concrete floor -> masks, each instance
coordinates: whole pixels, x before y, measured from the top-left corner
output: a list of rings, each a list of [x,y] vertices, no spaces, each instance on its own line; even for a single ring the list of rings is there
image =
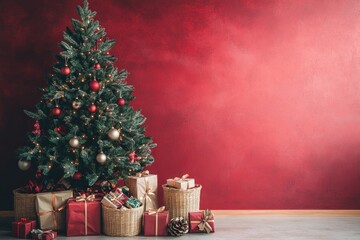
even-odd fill
[[[216,233],[212,234],[188,234],[182,237],[183,240],[190,239],[194,240],[201,239],[210,240],[217,239],[250,240],[254,239],[277,240],[327,240],[360,240],[360,217],[346,216],[340,216],[336,217],[332,216],[268,216],[216,216]],[[67,239],[82,240],[127,239],[135,240],[140,239],[175,239],[172,237],[148,237],[140,236],[128,238],[119,238],[103,236],[83,237],[79,237],[67,238],[60,235],[59,240]],[[10,231],[10,225],[11,219],[0,219],[0,239],[12,239]]]

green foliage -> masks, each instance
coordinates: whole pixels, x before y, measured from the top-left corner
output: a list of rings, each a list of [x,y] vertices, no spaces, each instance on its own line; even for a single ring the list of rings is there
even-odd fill
[[[41,170],[46,179],[55,182],[63,178],[70,178],[74,187],[83,188],[94,185],[98,181],[110,181],[126,177],[140,171],[145,167],[153,163],[154,159],[151,155],[151,149],[157,145],[152,142],[151,137],[145,136],[145,129],[143,125],[146,119],[139,110],[135,111],[129,104],[134,98],[133,93],[133,86],[129,85],[124,81],[129,74],[124,69],[119,71],[113,64],[117,59],[109,53],[116,41],[106,38],[106,31],[94,19],[96,12],[90,11],[86,0],[83,7],[79,6],[77,8],[81,20],[71,19],[72,30],[68,26],[63,34],[64,40],[59,43],[61,50],[60,54],[54,56],[58,62],[53,65],[53,73],[48,75],[48,87],[41,89],[42,95],[42,101],[36,105],[36,112],[24,111],[28,116],[40,122],[41,135],[29,134],[30,144],[19,149],[19,158],[25,160],[32,161],[32,165]],[[117,140],[110,139],[107,133],[113,127],[121,132],[121,138]],[[106,163],[102,165],[97,162],[96,157],[99,152],[105,153],[107,158]],[[96,92],[91,91],[89,84],[93,80],[100,82],[100,90]],[[80,145],[76,147],[70,147],[69,140],[75,136],[79,139]],[[67,65],[72,72],[68,75],[62,75],[62,68]],[[61,110],[60,116],[54,116],[51,110],[58,106]],[[97,108],[96,113],[90,113],[87,107],[94,103]],[[83,176],[81,180],[75,180],[71,178],[76,172],[80,172]],[[125,106],[120,106],[117,102],[120,97],[125,100]],[[93,67],[97,62],[101,65],[100,70]],[[136,159],[131,159],[131,153],[135,153]]]

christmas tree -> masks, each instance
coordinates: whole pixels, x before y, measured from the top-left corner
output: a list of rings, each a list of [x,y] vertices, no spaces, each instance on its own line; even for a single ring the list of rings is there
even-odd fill
[[[37,175],[47,182],[57,182],[64,179],[70,180],[72,185],[81,188],[93,186],[95,182],[114,180],[132,175],[140,171],[145,167],[153,163],[154,159],[151,155],[151,148],[155,147],[151,137],[145,136],[144,118],[139,110],[135,111],[129,104],[134,98],[133,93],[133,86],[129,85],[124,81],[128,74],[125,69],[120,71],[114,66],[116,58],[109,53],[116,41],[105,38],[106,32],[94,18],[97,13],[88,9],[88,1],[84,0],[84,7],[78,6],[77,9],[81,20],[71,19],[72,29],[67,27],[64,33],[64,39],[60,44],[62,51],[56,56],[57,61],[53,66],[53,73],[48,75],[48,87],[41,89],[43,99],[37,104],[35,112],[25,111],[28,116],[36,120],[35,129],[29,134],[30,144],[19,149],[19,169],[26,170],[30,168],[37,169]]]

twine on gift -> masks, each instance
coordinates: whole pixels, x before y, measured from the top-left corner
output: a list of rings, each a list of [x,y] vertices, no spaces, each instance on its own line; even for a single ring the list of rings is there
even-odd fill
[[[88,233],[87,231],[88,225],[87,218],[88,220],[87,202],[89,201],[93,201],[95,200],[95,196],[96,195],[92,194],[88,196],[87,196],[84,194],[81,195],[77,197],[76,198],[76,202],[84,202],[84,211],[85,225],[84,223],[85,229],[85,235],[89,234]]]
[[[66,203],[61,206],[57,209],[56,208],[56,195],[53,191],[52,194],[52,210],[44,212],[39,212],[38,215],[39,217],[47,214],[52,213],[53,215],[53,220],[54,226],[56,230],[58,229],[57,218],[57,213],[65,209],[66,205]]]
[[[150,175],[150,174],[149,170],[147,170],[140,172],[136,173],[136,175],[135,176],[139,178],[141,177],[145,177]]]
[[[142,201],[144,200],[144,207],[146,211],[146,207],[147,203],[152,203],[152,198],[149,196],[156,196],[154,192],[150,191],[152,190],[151,188],[147,177],[145,177],[145,191],[143,196],[141,196],[139,200]]]
[[[200,231],[209,233],[213,230],[209,223],[210,222],[214,222],[214,219],[209,219],[213,217],[212,211],[207,209],[203,211],[203,217],[201,221],[190,221],[190,224],[198,224],[198,227]]]
[[[123,204],[123,202],[118,199],[116,195],[112,192],[109,192],[109,196],[108,194],[109,198],[110,201],[114,201],[117,202],[121,207]]]

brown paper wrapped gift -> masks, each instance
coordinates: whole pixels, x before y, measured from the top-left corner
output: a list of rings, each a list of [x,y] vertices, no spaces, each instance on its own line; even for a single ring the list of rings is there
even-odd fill
[[[42,193],[38,193],[36,197],[36,210],[39,217],[40,228],[50,230],[60,230],[65,229],[66,213],[65,209],[68,199],[73,197],[73,190],[68,190],[66,191],[50,192]]]
[[[157,209],[157,175],[151,174],[147,171],[142,171],[144,172],[138,173],[134,176],[131,176],[126,179],[125,180],[125,185],[129,187],[130,195],[138,199],[142,202],[144,206],[144,210],[146,211],[149,209]]]
[[[193,188],[194,186],[195,188],[195,180],[192,178],[188,178],[189,176],[190,175],[186,174],[181,177],[182,178],[176,177],[173,179],[167,179],[167,186],[173,187],[175,188],[184,190]]]

